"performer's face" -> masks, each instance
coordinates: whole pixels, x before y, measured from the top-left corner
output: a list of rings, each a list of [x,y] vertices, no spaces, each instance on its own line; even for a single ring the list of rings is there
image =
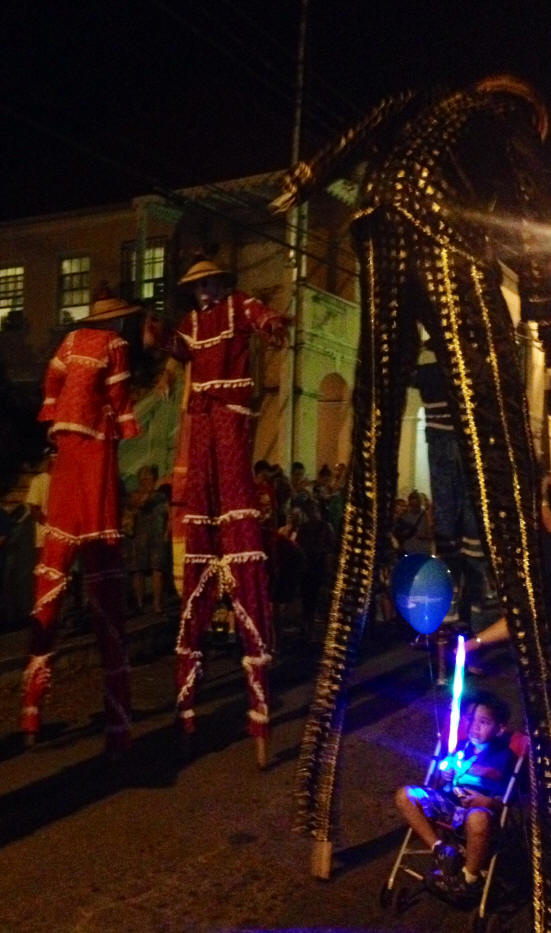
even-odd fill
[[[207,307],[215,301],[222,297],[222,285],[220,276],[208,276],[199,280],[194,289],[195,298],[199,307],[202,308]]]

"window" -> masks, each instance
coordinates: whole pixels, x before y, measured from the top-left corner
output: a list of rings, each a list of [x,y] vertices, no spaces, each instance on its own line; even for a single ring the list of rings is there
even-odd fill
[[[90,298],[90,256],[85,256],[61,259],[59,267],[59,318],[62,325],[84,318],[89,314]]]
[[[0,323],[3,328],[8,318],[11,314],[11,320],[22,316],[24,307],[23,302],[23,292],[24,270],[24,266],[7,266],[5,267],[0,267]]]
[[[154,298],[164,293],[164,282],[166,247],[166,238],[162,237],[147,238],[144,254],[144,261],[142,287],[141,296],[136,295],[136,241],[130,241],[123,244],[121,252],[122,266],[122,293],[127,300],[132,300],[138,297],[147,298]]]

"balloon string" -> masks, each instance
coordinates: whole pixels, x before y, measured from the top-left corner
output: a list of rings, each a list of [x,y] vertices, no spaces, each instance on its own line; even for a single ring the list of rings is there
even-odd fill
[[[433,708],[435,720],[437,739],[441,739],[441,730],[438,710],[438,706],[436,688],[432,658],[432,653],[428,633],[425,637],[425,644],[427,651],[428,664],[433,704]]]

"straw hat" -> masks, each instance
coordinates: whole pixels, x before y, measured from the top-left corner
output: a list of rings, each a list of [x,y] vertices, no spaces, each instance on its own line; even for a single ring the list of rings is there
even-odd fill
[[[86,318],[80,319],[79,323],[86,322],[91,322],[122,317],[144,310],[141,305],[131,305],[123,299],[115,296],[106,289],[100,293],[94,302],[91,307],[90,313]]]
[[[233,286],[236,280],[235,276],[228,270],[222,269],[212,261],[204,258],[199,258],[193,263],[178,283],[179,286],[192,286],[195,282],[208,277],[223,276],[229,286]]]

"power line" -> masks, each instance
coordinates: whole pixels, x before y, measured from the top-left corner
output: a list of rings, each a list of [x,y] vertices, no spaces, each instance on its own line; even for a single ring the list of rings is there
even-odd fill
[[[231,0],[220,0],[220,2],[234,13],[244,22],[249,26],[253,26],[254,31],[261,36],[280,54],[294,64],[294,57],[292,53],[261,26],[258,21],[254,20],[240,8],[240,6]],[[344,97],[327,81],[319,74],[311,69],[309,69],[308,76],[310,80],[313,79],[333,95],[335,99],[344,103],[347,108],[351,108],[359,117],[361,110],[352,102]],[[342,117],[338,118],[343,122],[349,122],[344,121]]]
[[[158,193],[177,206],[191,205],[204,211],[218,216],[241,228],[250,232],[254,231],[265,240],[278,244],[288,250],[290,246],[285,239],[260,229],[257,225],[251,224],[229,215],[213,206],[209,205],[181,192],[169,191],[158,186],[153,193]],[[358,273],[355,268],[351,269],[329,261],[306,249],[301,248],[294,251],[308,258],[315,261],[321,265],[329,266],[336,271],[344,273],[354,278],[358,278]]]
[[[325,235],[314,230],[310,229],[308,233],[308,239],[321,244],[324,248],[328,248],[334,245],[345,255],[355,261],[356,255],[354,251],[348,246],[341,246],[341,240],[344,235],[342,231],[348,231],[348,221],[336,232],[340,234],[338,238],[331,240]],[[219,196],[223,197],[231,203],[244,207],[250,208],[251,204],[245,198],[241,197],[235,192],[229,192],[221,186],[213,183],[203,186]],[[287,228],[295,232],[297,231],[297,226],[287,220],[286,224]],[[260,197],[261,206],[267,210],[268,201]],[[249,229],[256,229],[261,230],[260,225],[255,224],[251,224]],[[339,267],[340,271],[344,271],[344,267]]]
[[[238,55],[229,47],[228,34],[224,35],[224,42],[215,37],[213,29],[218,27],[217,21],[210,16],[203,6],[195,7],[193,18],[187,19],[162,0],[150,0],[151,3],[182,26],[190,30],[204,41],[208,43],[241,70],[252,75],[255,79],[292,106],[295,99],[294,81],[282,82],[281,70],[266,59],[259,59],[260,67],[256,68],[248,63],[255,56],[250,46],[243,43],[234,33],[230,36],[237,50]],[[312,124],[334,136],[337,132],[334,125],[313,111],[311,103],[306,114]],[[201,15],[208,28],[206,32],[197,23],[197,14]],[[342,126],[343,121],[341,116],[334,113],[328,114]],[[320,106],[321,113],[328,113],[327,107]],[[261,73],[263,68],[269,72],[270,76]]]

